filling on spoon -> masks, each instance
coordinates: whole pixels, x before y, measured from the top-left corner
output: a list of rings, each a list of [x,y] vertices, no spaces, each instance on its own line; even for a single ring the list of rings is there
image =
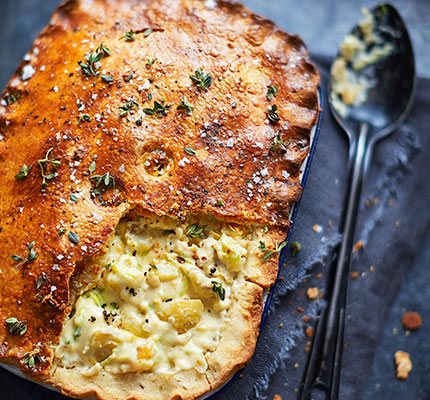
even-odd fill
[[[370,65],[375,64],[392,54],[393,50],[392,44],[385,41],[376,31],[375,16],[363,7],[362,12],[364,17],[358,22],[359,34],[348,34],[344,39],[341,45],[339,55],[332,64],[331,73],[332,84],[331,97],[332,104],[338,113],[343,117],[347,116],[349,111],[349,106],[358,106],[364,103],[367,99],[368,90],[375,85],[370,76],[364,74],[364,69]]]

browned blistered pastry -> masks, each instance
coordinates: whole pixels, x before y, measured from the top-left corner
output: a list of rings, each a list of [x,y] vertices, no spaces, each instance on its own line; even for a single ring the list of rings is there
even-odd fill
[[[317,92],[320,77],[299,37],[283,33],[273,24],[233,1],[163,0],[70,0],[61,5],[3,91],[0,115],[0,360],[18,366],[34,379],[55,385],[70,396],[97,396],[102,399],[193,399],[218,387],[251,358],[257,338],[264,292],[275,280],[278,254],[289,225],[289,209],[301,196],[300,169],[309,151],[311,129],[318,115]]]

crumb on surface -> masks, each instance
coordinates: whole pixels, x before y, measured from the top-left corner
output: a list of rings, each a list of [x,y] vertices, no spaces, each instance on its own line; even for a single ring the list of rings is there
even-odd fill
[[[307,327],[309,328],[306,328],[305,332],[307,337],[312,337],[313,335],[313,328],[311,327]]]
[[[280,395],[276,394],[275,394],[273,398],[273,400],[282,400],[282,397]]]
[[[319,273],[315,276],[319,279],[321,279],[323,276],[323,274],[321,273]]]
[[[418,329],[421,325],[422,324],[422,320],[420,314],[417,312],[410,311],[405,313],[402,318],[402,324],[406,330],[413,330]]]
[[[319,233],[322,231],[322,227],[320,225],[316,224],[313,226],[313,231]]]
[[[399,350],[394,354],[395,359],[396,369],[396,375],[398,379],[407,379],[409,373],[412,369],[412,364],[409,353]]]
[[[308,288],[307,291],[307,295],[309,299],[314,299],[318,297],[319,293],[319,291],[317,287],[312,287],[314,288]]]
[[[356,242],[353,248],[353,254],[354,254],[359,250],[363,248],[364,244],[362,240],[360,240]]]
[[[353,271],[351,274],[351,279],[356,279],[359,275],[358,271]]]

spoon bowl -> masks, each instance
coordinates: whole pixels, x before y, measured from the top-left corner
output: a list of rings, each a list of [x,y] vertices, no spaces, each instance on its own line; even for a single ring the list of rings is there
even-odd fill
[[[384,44],[391,47],[390,54],[356,72],[358,76],[370,84],[365,101],[358,105],[352,105],[347,114],[343,116],[338,111],[333,101],[332,83],[329,87],[329,103],[331,111],[336,119],[353,141],[355,137],[354,133],[360,124],[365,123],[369,124],[369,134],[372,141],[378,140],[394,131],[403,121],[411,106],[415,88],[415,68],[413,48],[407,29],[401,17],[395,8],[388,4],[383,4],[374,8],[370,13],[373,17],[375,35],[382,40]],[[363,40],[363,31],[357,26],[352,29],[351,34]],[[375,45],[370,43],[366,50],[372,50]]]

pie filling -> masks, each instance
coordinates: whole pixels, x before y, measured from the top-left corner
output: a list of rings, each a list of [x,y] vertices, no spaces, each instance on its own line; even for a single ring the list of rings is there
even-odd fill
[[[103,255],[95,260],[97,273],[91,283],[80,288],[71,314],[65,325],[55,354],[65,368],[79,367],[84,375],[91,376],[102,370],[117,374],[135,371],[144,371],[167,374],[194,368],[200,372],[207,370],[206,353],[215,351],[220,340],[222,326],[237,292],[246,281],[246,273],[252,264],[256,265],[257,257],[261,260],[260,240],[263,234],[261,226],[249,234],[240,228],[208,218],[181,223],[166,217],[137,217],[133,220],[125,219],[120,222]]]

